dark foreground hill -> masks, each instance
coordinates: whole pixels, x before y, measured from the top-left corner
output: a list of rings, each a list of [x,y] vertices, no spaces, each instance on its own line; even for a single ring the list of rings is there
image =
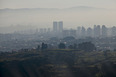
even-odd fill
[[[45,51],[36,51],[20,52],[8,53],[4,53],[0,54],[0,77],[116,77],[116,52],[86,52],[74,50],[47,50]]]

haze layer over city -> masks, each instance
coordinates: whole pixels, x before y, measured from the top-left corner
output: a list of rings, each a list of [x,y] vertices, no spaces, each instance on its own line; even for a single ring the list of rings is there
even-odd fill
[[[100,25],[105,25],[108,27],[110,27],[115,26],[116,22],[115,23],[116,17],[116,4],[115,0],[102,0],[98,1],[82,0],[67,0],[69,1],[63,0],[62,1],[54,0],[40,1],[36,0],[32,1],[33,0],[24,0],[26,1],[19,0],[21,1],[15,0],[10,0],[12,1],[6,0],[1,0],[0,3],[0,26],[2,30],[0,30],[0,32],[4,32],[5,34],[5,30],[8,34],[8,32],[12,32],[17,30],[21,30],[22,28],[27,29],[25,28],[32,26],[38,28],[44,28],[51,27],[52,29],[52,22],[55,21],[63,21],[64,23],[64,28],[76,28],[79,26],[90,27],[94,27],[92,26],[97,24]],[[10,26],[8,28],[12,27],[11,29],[11,30],[6,30],[2,27],[6,27],[6,26]],[[12,28],[14,29],[13,31]],[[25,27],[26,25],[27,27]]]

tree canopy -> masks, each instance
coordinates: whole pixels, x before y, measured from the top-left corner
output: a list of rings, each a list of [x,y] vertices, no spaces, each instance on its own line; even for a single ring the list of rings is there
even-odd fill
[[[96,50],[96,48],[94,44],[90,42],[84,42],[79,44],[78,45],[78,49],[86,51],[92,51]]]
[[[66,47],[64,43],[60,43],[58,46],[59,49],[65,49]]]

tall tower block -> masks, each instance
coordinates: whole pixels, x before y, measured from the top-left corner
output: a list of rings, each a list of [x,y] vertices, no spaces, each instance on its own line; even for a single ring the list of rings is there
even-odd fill
[[[63,30],[63,21],[61,21],[57,24],[59,25],[59,32],[62,32]]]
[[[53,24],[53,32],[57,32],[58,30],[58,26],[56,21],[54,21]]]

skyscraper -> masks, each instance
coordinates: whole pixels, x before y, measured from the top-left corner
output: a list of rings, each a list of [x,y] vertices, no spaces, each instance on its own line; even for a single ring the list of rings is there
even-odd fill
[[[62,32],[63,30],[63,21],[58,22],[54,21],[53,24],[53,31],[56,32]]]
[[[94,25],[94,37],[100,37],[101,33],[101,30],[100,25],[96,25],[98,26]]]
[[[87,29],[87,35],[88,37],[92,37],[93,33],[92,35],[93,31],[90,27]]]
[[[80,38],[81,34],[81,27],[79,27],[81,26],[77,27],[77,38]]]
[[[58,22],[58,28],[59,26],[58,31],[61,32],[63,31],[63,21],[59,21],[61,22]]]
[[[63,30],[62,35],[63,33],[63,37],[71,36],[70,35],[70,30]]]
[[[107,37],[107,29],[105,25],[102,25],[102,37]]]
[[[53,32],[55,32],[56,33],[58,29],[58,25],[56,21],[54,21],[53,24]]]
[[[76,37],[76,30],[70,29],[70,36]]]
[[[96,31],[97,33],[96,29],[96,25],[94,25],[94,32],[93,30],[94,34],[93,36],[96,37]]]
[[[47,29],[45,27],[44,29],[44,33],[47,33]]]
[[[81,37],[83,37],[81,38],[86,37],[86,29],[83,27],[82,26],[81,33]]]
[[[112,36],[116,36],[116,27],[114,25],[112,28],[112,33],[111,31],[112,35]]]
[[[42,28],[39,30],[40,34],[43,34],[44,33],[44,29]]]
[[[63,21],[58,21],[60,22],[54,21],[53,24],[53,35],[55,36],[62,37],[63,33],[62,35],[63,29]]]

